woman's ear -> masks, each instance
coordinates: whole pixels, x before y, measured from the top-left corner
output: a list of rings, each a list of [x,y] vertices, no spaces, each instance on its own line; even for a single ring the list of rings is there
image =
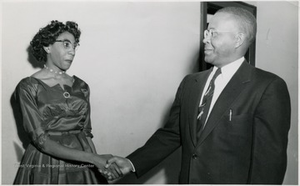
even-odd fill
[[[50,53],[50,47],[48,45],[47,47],[43,47],[46,52],[46,53]]]

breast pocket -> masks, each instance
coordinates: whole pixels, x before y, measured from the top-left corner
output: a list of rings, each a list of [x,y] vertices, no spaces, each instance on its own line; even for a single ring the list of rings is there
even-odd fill
[[[253,122],[252,115],[250,114],[246,114],[234,115],[234,113],[228,114],[224,119],[226,120],[223,127],[225,128],[224,131],[226,132],[227,136],[232,138],[236,138],[236,140],[245,140],[249,139],[252,135],[252,130]]]

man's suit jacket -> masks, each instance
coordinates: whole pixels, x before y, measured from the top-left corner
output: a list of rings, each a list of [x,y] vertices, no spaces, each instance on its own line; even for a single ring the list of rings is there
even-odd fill
[[[128,156],[134,165],[138,177],[145,173],[181,146],[182,151],[181,169],[179,183],[201,183],[210,184],[219,183],[224,184],[228,183],[235,184],[251,183],[270,184],[281,184],[284,178],[287,162],[287,151],[288,133],[290,126],[290,99],[286,84],[281,78],[271,73],[255,68],[244,61],[222,92],[215,104],[208,119],[206,126],[198,142],[196,138],[197,133],[196,129],[198,109],[201,95],[205,84],[211,70],[209,70],[189,75],[184,78],[179,87],[173,104],[170,113],[168,121],[164,127],[157,130],[144,146],[138,149]]]

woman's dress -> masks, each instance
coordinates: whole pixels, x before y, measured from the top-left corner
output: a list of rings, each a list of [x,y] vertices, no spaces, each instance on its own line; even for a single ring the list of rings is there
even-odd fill
[[[64,85],[64,89],[58,84],[51,87],[39,79],[32,77],[28,77],[21,80],[16,89],[15,95],[21,109],[24,129],[29,135],[31,142],[25,152],[15,179],[14,184],[92,184],[107,183],[106,179],[99,173],[96,166],[87,163],[58,159],[42,152],[43,145],[46,135],[51,139],[60,144],[66,147],[83,151],[95,153],[88,141],[87,137],[93,137],[91,133],[89,93],[89,87],[84,81],[73,75],[74,81],[72,87]]]

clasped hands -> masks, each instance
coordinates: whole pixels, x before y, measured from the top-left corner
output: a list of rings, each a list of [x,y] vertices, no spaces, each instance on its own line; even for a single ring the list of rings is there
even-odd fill
[[[126,158],[121,157],[117,156],[107,155],[98,155],[99,160],[98,158],[97,162],[94,163],[97,167],[99,171],[107,180],[112,181],[124,176],[125,175],[134,170],[134,169],[130,161]]]

